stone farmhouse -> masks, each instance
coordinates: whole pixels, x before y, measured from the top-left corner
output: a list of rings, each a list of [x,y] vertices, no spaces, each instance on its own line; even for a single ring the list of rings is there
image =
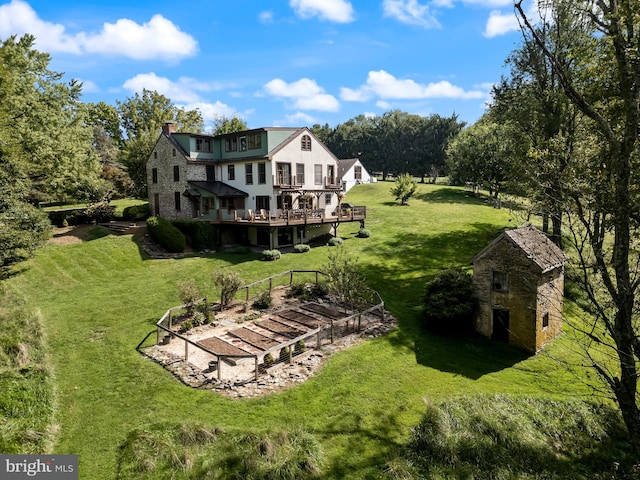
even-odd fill
[[[521,228],[504,231],[486,247],[472,258],[474,288],[479,304],[475,327],[479,333],[494,340],[508,343],[535,354],[547,343],[557,336],[562,330],[564,283],[564,266],[568,257],[545,234],[532,225]]]
[[[215,136],[209,135],[177,132],[174,123],[166,123],[147,162],[147,174],[149,203],[152,214],[169,219],[196,219],[216,224],[220,244],[242,244],[266,247],[271,249],[306,242],[318,236],[330,233],[336,234],[340,223],[358,221],[364,226],[367,207],[339,208],[343,188],[338,172],[338,159],[306,128],[261,128]]]
[[[342,182],[343,189],[346,194],[353,186],[360,184],[376,182],[376,178],[371,176],[361,163],[359,159],[354,158],[352,159],[342,159],[338,161],[338,174]]]

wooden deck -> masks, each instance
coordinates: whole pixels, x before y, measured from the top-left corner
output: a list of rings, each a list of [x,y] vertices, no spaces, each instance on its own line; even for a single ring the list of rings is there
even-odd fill
[[[278,227],[296,225],[320,224],[361,221],[366,220],[366,206],[357,206],[346,212],[337,211],[328,214],[322,209],[318,210],[314,209],[299,209],[258,211],[254,212],[246,210],[223,211],[219,210],[200,217],[202,220],[218,224],[230,224],[251,225],[269,227]]]

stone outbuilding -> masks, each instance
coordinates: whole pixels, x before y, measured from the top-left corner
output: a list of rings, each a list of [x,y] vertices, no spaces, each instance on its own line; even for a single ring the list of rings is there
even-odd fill
[[[486,247],[472,258],[474,290],[480,304],[474,326],[477,332],[493,340],[505,342],[533,353],[537,352],[562,331],[562,324],[564,289],[564,266],[569,258],[546,235],[533,225],[504,231]]]

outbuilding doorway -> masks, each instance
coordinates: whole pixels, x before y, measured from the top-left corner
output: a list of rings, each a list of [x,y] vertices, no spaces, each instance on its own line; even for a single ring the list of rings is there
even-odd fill
[[[508,343],[509,341],[509,330],[510,314],[509,310],[497,309],[493,309],[493,326],[491,339],[497,341]]]

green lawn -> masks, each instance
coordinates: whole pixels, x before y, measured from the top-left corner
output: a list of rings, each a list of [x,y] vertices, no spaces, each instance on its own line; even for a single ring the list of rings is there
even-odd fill
[[[570,348],[561,340],[552,344],[547,354],[529,358],[507,346],[479,340],[459,341],[430,336],[419,328],[420,303],[425,280],[440,269],[456,265],[467,266],[470,258],[507,226],[514,226],[507,209],[494,209],[464,190],[445,186],[422,185],[408,206],[395,205],[389,192],[390,182],[356,186],[344,200],[367,207],[370,238],[356,238],[358,223],[340,225],[338,234],[345,239],[344,247],[318,247],[305,254],[286,254],[276,262],[260,262],[257,254],[219,254],[175,260],[144,260],[132,236],[105,236],[81,244],[45,247],[34,259],[18,266],[20,273],[7,280],[7,287],[27,297],[31,305],[40,308],[49,341],[58,392],[59,441],[54,452],[80,454],[80,479],[109,479],[115,476],[117,450],[130,431],[163,422],[201,422],[231,431],[266,430],[300,427],[317,436],[328,458],[325,478],[373,478],[422,417],[426,402],[478,393],[494,393],[571,398],[589,395],[589,390],[551,356],[568,359]],[[141,356],[134,348],[154,327],[155,321],[170,307],[179,303],[176,282],[194,277],[204,292],[211,292],[210,274],[216,268],[234,268],[248,283],[287,269],[322,268],[329,248],[345,248],[358,259],[371,287],[379,291],[389,310],[399,319],[399,328],[387,337],[373,340],[334,356],[312,380],[279,394],[252,400],[229,400],[213,393],[189,389],[156,364]]]

